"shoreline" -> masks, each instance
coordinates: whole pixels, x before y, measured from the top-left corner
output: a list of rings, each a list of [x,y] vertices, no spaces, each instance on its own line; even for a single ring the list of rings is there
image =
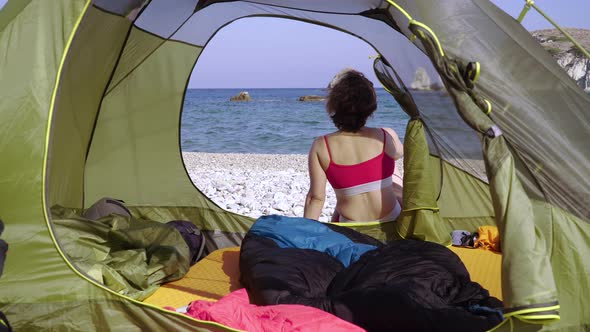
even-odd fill
[[[231,167],[244,168],[246,164],[250,170],[274,170],[278,171],[293,168],[293,170],[307,172],[307,154],[268,154],[246,153],[223,153],[201,152],[193,152],[183,151],[182,153],[187,169],[198,168],[198,169],[211,168],[213,162],[216,162],[217,167],[226,169]],[[243,164],[244,160],[248,163]]]
[[[219,206],[229,211],[255,218],[265,215],[274,214],[303,217],[305,199],[309,188],[309,178],[307,166],[307,155],[299,154],[271,154],[182,152],[185,165],[193,183],[206,195]],[[319,221],[329,221],[336,204],[336,198],[333,190],[329,184],[326,184],[326,200]],[[396,163],[396,174],[403,174],[403,162],[401,158]]]

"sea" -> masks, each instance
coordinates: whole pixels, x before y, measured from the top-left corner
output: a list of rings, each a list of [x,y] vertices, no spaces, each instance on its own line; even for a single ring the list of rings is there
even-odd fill
[[[325,89],[303,88],[275,88],[271,89],[187,89],[181,121],[181,147],[183,151],[227,153],[288,154],[307,154],[314,139],[336,130],[325,110],[325,101],[299,101],[299,97],[310,95],[326,95]],[[403,141],[406,126],[409,118],[389,93],[383,89],[377,88],[378,109],[368,120],[367,125],[373,127],[389,127],[394,129]],[[248,91],[252,101],[244,102],[229,101],[231,97],[236,95],[242,91]]]

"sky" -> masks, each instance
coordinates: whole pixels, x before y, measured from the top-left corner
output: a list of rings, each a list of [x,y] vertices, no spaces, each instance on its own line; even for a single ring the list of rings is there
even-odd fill
[[[362,40],[344,33],[322,27],[295,21],[269,18],[247,18],[235,22],[222,29],[209,43],[202,53],[192,74],[188,88],[310,88],[325,87],[333,75],[341,69],[347,67],[353,67],[365,73],[376,85],[380,85],[374,76],[370,57],[375,55],[376,51]],[[590,0],[536,0],[535,3],[562,27],[583,28],[590,29]],[[522,23],[529,30],[552,28],[550,24],[535,11],[531,9]],[[526,1],[522,0],[492,0],[492,2],[512,16],[517,17]],[[8,0],[0,0],[1,8]]]

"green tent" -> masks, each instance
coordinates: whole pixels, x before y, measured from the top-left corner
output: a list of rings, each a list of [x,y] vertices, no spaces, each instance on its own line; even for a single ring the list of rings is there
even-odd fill
[[[277,0],[238,1],[218,0],[58,0],[11,0],[0,12],[0,215],[6,225],[4,237],[11,246],[0,283],[0,307],[16,331],[165,330],[169,331],[232,330],[218,324],[199,321],[143,303],[109,289],[78,269],[65,254],[49,208],[57,206],[81,210],[104,196],[122,198],[135,216],[162,222],[174,219],[191,220],[205,231],[210,249],[238,245],[254,220],[220,209],[193,185],[184,166],[179,143],[182,105],[190,74],[204,48],[220,29],[236,20],[249,17],[278,17],[316,24],[349,33],[367,42],[381,55],[375,65],[378,76],[411,117],[405,139],[404,215],[396,224],[357,226],[359,230],[385,240],[404,236],[449,244],[452,229],[473,229],[480,225],[498,225],[503,249],[502,284],[507,319],[497,331],[577,331],[590,329],[590,311],[585,304],[590,295],[590,98],[570,79],[519,23],[487,0],[333,0],[311,1]],[[422,57],[439,76],[447,91],[433,96],[439,104],[421,103],[417,92],[404,89],[408,67],[414,69]]]

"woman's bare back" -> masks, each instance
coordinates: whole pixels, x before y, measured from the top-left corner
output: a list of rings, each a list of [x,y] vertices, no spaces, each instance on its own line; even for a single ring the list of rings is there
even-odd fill
[[[354,165],[365,162],[379,156],[383,152],[393,159],[398,159],[403,153],[401,144],[395,132],[388,128],[384,128],[387,134],[385,148],[383,144],[383,130],[377,128],[363,127],[360,131],[353,133],[338,131],[327,135],[330,152],[325,144],[317,144],[318,149],[317,153],[319,161],[324,172],[328,169],[331,154],[332,162],[338,165]],[[349,220],[362,221],[378,220],[386,216],[396,207],[396,196],[392,185],[379,190],[348,196],[337,193],[337,201],[336,210],[337,214],[342,216]]]

